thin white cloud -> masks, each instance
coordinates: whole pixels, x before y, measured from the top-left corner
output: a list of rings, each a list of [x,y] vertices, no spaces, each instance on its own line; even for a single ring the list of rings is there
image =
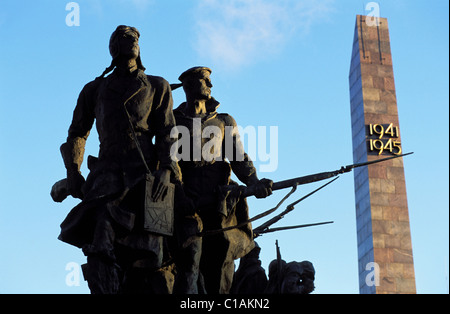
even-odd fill
[[[196,21],[196,39],[195,46],[200,56],[219,66],[233,69],[256,61],[279,52],[283,49],[286,42],[293,34],[309,32],[311,25],[328,14],[333,10],[333,0],[201,0],[195,11]]]

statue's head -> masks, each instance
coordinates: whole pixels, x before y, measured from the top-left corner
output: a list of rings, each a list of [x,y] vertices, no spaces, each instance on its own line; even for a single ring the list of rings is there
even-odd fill
[[[314,289],[315,271],[313,266],[311,262],[307,261],[301,262],[291,262],[286,264],[283,269],[283,277],[281,281],[281,294],[307,294],[311,293]]]
[[[195,99],[204,99],[209,100],[211,97],[211,91],[212,85],[210,77],[212,71],[209,67],[197,66],[199,67],[194,67],[187,70],[180,75],[179,79],[188,98]]]
[[[138,42],[140,35],[139,31],[136,28],[124,25],[119,25],[116,29],[112,34],[110,38],[109,47],[110,53],[113,59],[113,61],[120,57],[135,59],[139,68],[143,70],[145,69],[142,64],[140,57],[140,51]]]

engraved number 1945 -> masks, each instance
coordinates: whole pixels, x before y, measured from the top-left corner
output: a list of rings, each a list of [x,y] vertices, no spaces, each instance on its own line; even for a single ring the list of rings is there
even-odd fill
[[[399,138],[399,128],[392,123],[384,126],[380,124],[369,124],[369,136],[378,136],[378,139],[369,139],[369,147],[370,151],[377,151],[379,155],[387,151],[395,155],[399,155],[402,153],[401,144],[399,141],[395,141],[394,138]],[[387,140],[383,137],[390,137]]]

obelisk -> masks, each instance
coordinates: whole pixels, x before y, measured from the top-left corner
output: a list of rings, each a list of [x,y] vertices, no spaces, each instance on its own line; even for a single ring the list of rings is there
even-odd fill
[[[407,198],[403,161],[403,157],[360,168],[355,169],[354,174],[359,270],[359,287],[362,294],[416,293],[415,279]],[[402,151],[401,138],[388,25],[387,19],[357,15],[349,79],[350,89],[353,154],[354,164],[406,153]]]

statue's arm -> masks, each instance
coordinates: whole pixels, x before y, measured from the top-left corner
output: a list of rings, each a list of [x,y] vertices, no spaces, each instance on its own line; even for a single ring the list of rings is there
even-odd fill
[[[149,118],[150,119],[149,123],[151,132],[155,137],[155,143],[160,169],[166,169],[171,171],[177,179],[180,175],[180,171],[177,162],[173,160],[170,154],[171,148],[175,143],[177,139],[170,136],[172,130],[176,125],[175,118],[173,112],[173,101],[171,89],[169,83],[164,79],[160,77],[149,76],[151,82],[156,88],[156,95],[155,93],[153,108]]]
[[[233,173],[235,173],[239,180],[248,186],[255,184],[259,181],[256,170],[252,161],[248,155],[244,150],[244,147],[241,141],[236,121],[231,115],[225,114],[220,114],[220,118],[224,121],[225,126],[224,147],[224,154],[230,163]]]
[[[90,83],[84,87],[79,96],[73,114],[72,122],[69,128],[67,141],[61,145],[60,149],[67,172],[68,186],[68,191],[72,196],[81,198],[82,194],[81,190],[84,183],[84,179],[80,170],[84,155],[85,149],[85,144],[95,119],[93,98],[94,88],[94,84]]]
[[[224,141],[225,149],[225,155],[230,162],[231,168],[241,182],[242,182],[248,186],[256,186],[256,192],[255,196],[258,198],[264,198],[272,194],[272,181],[268,179],[258,179],[257,172],[251,159],[245,151],[241,141],[237,125],[233,117],[229,115],[221,115],[225,124],[225,137]],[[233,151],[227,153],[227,144],[231,140]]]

